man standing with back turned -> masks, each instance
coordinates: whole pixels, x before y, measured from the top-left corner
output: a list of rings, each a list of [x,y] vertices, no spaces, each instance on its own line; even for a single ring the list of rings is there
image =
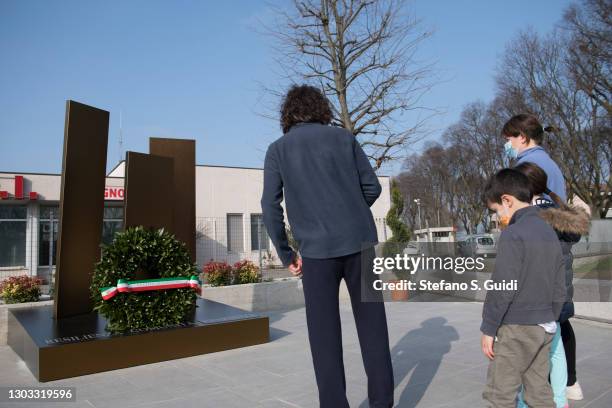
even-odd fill
[[[379,241],[370,207],[381,194],[381,186],[366,155],[353,135],[343,128],[330,126],[332,114],[329,102],[317,88],[305,85],[291,87],[284,99],[281,110],[281,125],[284,135],[269,145],[266,153],[264,168],[264,187],[261,201],[264,223],[282,262],[296,276],[302,275],[308,332],[321,408],[349,408],[346,391],[339,309],[339,287],[341,279],[345,280],[350,296],[365,369],[368,379],[368,395],[371,408],[393,407],[394,380],[389,348],[388,333],[384,304],[380,296],[377,301],[365,301],[361,298],[363,279],[372,274],[372,264],[375,256],[374,245]],[[281,204],[283,196],[292,233],[297,243],[301,259],[288,244]]]

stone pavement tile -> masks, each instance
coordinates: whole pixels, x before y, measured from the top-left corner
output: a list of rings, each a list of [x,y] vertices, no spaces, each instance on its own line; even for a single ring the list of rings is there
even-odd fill
[[[0,348],[0,367],[3,367],[0,371],[0,386],[22,385],[37,385],[38,383],[37,379],[33,376],[26,364],[20,358],[8,345],[2,345]]]
[[[196,367],[201,368],[214,367],[215,364],[219,364],[225,361],[230,362],[237,362],[251,360],[247,355],[243,356],[239,354],[227,354],[226,356],[227,351],[220,351],[222,352],[206,354],[175,360],[177,367],[190,368]],[[222,358],[225,354],[226,359]]]
[[[273,328],[286,333],[267,344],[118,370],[40,384],[40,385],[77,386],[77,407],[106,406],[187,407],[291,407],[318,408],[318,396],[307,335],[305,312],[302,308],[270,314]],[[487,363],[480,350],[480,318],[482,303],[386,303],[396,383],[396,407],[435,407],[484,406],[481,395],[485,380]],[[574,319],[573,323],[578,343],[578,375],[586,397],[586,401],[573,403],[571,407],[612,407],[612,394],[610,382],[612,331],[609,325],[597,325]],[[346,303],[341,308],[345,368],[347,383],[347,395],[352,407],[367,407],[367,384],[350,304]],[[0,362],[4,369],[0,373],[0,384],[38,384],[27,368],[6,345],[0,348]]]
[[[29,402],[22,402],[0,403],[0,408],[65,408],[93,408],[93,405],[89,401],[85,400],[69,402]]]
[[[309,350],[299,350],[293,351],[275,352],[275,355],[261,357],[253,362],[256,366],[261,369],[277,375],[284,376],[301,372],[310,375],[314,373],[313,369],[312,358]]]
[[[114,372],[110,375],[102,375],[96,374],[85,377],[94,377],[91,382],[82,383],[79,381],[69,382],[70,379],[62,380],[66,382],[60,386],[72,386],[76,387],[76,394],[77,400],[88,400],[95,397],[102,397],[113,392],[129,392],[134,389],[133,385],[125,380],[123,375]],[[46,387],[49,383],[44,383]]]
[[[230,390],[226,388],[221,388],[197,394],[193,394],[168,400],[154,402],[148,401],[144,401],[139,405],[135,405],[139,408],[260,408],[260,405],[251,402],[234,393]],[[115,407],[128,408],[124,405],[116,405]]]
[[[309,392],[298,394],[292,395],[288,397],[284,398],[284,401],[294,404],[301,408],[319,408],[318,390],[313,392]]]
[[[475,408],[486,407],[485,402],[482,396],[483,387],[479,390],[474,390],[466,394],[459,398],[450,399],[444,403],[436,406],[438,407],[451,408],[464,407]],[[417,407],[421,408],[422,404]],[[423,407],[427,407],[424,404]]]
[[[114,407],[118,407],[127,408],[145,404],[157,403],[175,400],[179,398],[185,398],[200,395],[205,392],[213,393],[218,391],[222,388],[218,387],[210,390],[199,390],[188,387],[162,387],[158,385],[146,387],[134,387],[131,391],[114,392],[110,388],[106,395],[93,396],[87,400],[97,408]],[[160,373],[161,377],[164,374]]]
[[[276,399],[269,399],[261,402],[259,405],[262,408],[301,408],[300,406],[289,402],[284,400]]]
[[[192,362],[204,363],[208,363],[212,365],[216,363],[223,363],[246,362],[254,360],[258,354],[264,353],[265,354],[268,349],[267,344],[258,345],[222,351],[220,352],[204,354],[197,356],[189,357],[185,359],[174,360],[180,365],[182,360],[188,360]]]
[[[584,345],[586,349],[601,350],[611,350],[612,346],[610,342],[612,339],[612,330],[610,330],[612,325],[603,323],[589,321],[587,320],[574,318],[570,320],[576,336],[577,343]]]
[[[0,367],[3,367],[0,371],[0,386],[37,386],[39,383],[22,361],[17,364],[8,364],[1,360],[0,361]],[[6,347],[5,345],[0,347]]]
[[[279,378],[277,381],[264,384],[255,385],[246,383],[237,385],[231,387],[232,391],[254,403],[260,403],[267,399],[275,398],[291,402],[291,398],[296,395],[307,393],[317,393],[316,382],[313,373],[296,373]]]
[[[600,378],[606,378],[610,379],[611,389],[612,387],[612,356],[610,352],[603,352],[598,354],[594,354],[587,357],[577,359],[577,371],[579,378],[583,374],[592,374]]]
[[[343,353],[343,360],[345,371],[345,375],[351,377],[366,378],[365,370],[360,350],[354,351],[346,351],[346,349]],[[312,372],[314,373],[314,368],[312,368]]]
[[[125,383],[129,384],[134,388],[144,388],[154,386],[158,386],[161,388],[171,389],[175,387],[191,388],[205,390],[217,387],[219,384],[213,381],[210,381],[204,376],[205,372],[198,370],[190,370],[183,367],[176,367],[170,366],[162,369],[158,368],[144,371],[139,370],[137,373],[133,373],[129,370],[123,370],[117,375],[122,378]]]
[[[487,368],[489,363],[483,359],[480,364],[472,367],[455,372],[456,375],[467,380],[468,381],[481,384],[483,388],[486,383]]]
[[[254,387],[258,387],[277,382],[281,380],[283,376],[262,369],[250,362],[247,363],[235,362],[225,364],[217,363],[207,368],[212,371],[226,378],[224,386],[231,387],[247,385]]]
[[[441,381],[445,379],[452,379],[458,376],[463,376],[464,371],[469,369],[468,367],[448,362],[432,359],[423,358],[410,361],[399,361],[394,364],[394,377],[396,385],[401,385],[406,386],[407,383],[410,386],[430,383],[434,379]]]
[[[597,406],[602,403],[602,401],[612,401],[612,377],[605,377],[590,374],[580,369],[580,365],[578,365],[578,380],[582,388],[585,399],[582,401],[572,401],[571,407],[588,407]],[[608,408],[612,407],[612,403],[605,406]]]
[[[347,398],[349,402],[350,407],[358,407],[363,401],[367,399],[367,381],[364,379],[354,380],[347,378]]]
[[[608,408],[612,407],[612,391],[608,391],[607,393],[603,394],[590,402],[584,405],[584,407],[593,408]],[[578,405],[574,405],[570,404],[571,408],[577,407],[575,408],[581,407]]]
[[[305,312],[304,308],[300,308],[284,312],[274,312],[264,313],[268,315],[270,321],[270,325],[280,330],[284,330],[290,333],[296,331],[300,331],[306,327]]]
[[[423,408],[434,407],[472,395],[478,394],[482,392],[482,385],[465,379],[463,376],[452,376],[454,377],[434,378],[430,383],[410,384],[396,384],[395,395],[395,403],[397,407],[406,408],[418,407]],[[465,406],[457,404],[453,406]]]
[[[200,377],[198,372],[181,370],[169,362],[164,362],[165,364],[158,363],[99,373],[83,376],[41,383],[40,386],[76,387],[77,400],[87,400],[105,396],[111,393],[131,393],[143,389],[154,387],[161,393],[165,390],[166,395],[159,395],[163,399],[174,398],[177,389],[206,389],[216,387],[216,384],[212,385],[206,382],[204,378]]]
[[[452,350],[448,353],[444,355],[444,361],[450,362],[469,367],[477,367],[488,364],[488,360],[482,353],[480,345],[480,339],[476,342],[464,342],[457,345],[453,345]]]
[[[20,357],[14,352],[10,346],[4,345],[0,347],[0,361],[1,361],[6,364],[11,364],[9,365],[20,363],[21,361]]]

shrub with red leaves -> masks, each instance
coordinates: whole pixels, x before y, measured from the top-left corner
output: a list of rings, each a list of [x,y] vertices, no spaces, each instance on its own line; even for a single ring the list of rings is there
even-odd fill
[[[237,284],[254,283],[261,282],[261,277],[259,267],[255,265],[252,261],[246,260],[242,260],[237,262],[233,265],[234,270],[235,282]]]
[[[203,269],[203,272],[208,283],[213,286],[221,286],[228,285],[232,284],[233,277],[232,268],[227,262],[217,262],[213,261],[206,264]]]
[[[6,303],[21,303],[38,301],[41,294],[40,286],[42,282],[41,278],[24,275],[20,276],[16,276],[10,277],[0,283],[0,295]]]

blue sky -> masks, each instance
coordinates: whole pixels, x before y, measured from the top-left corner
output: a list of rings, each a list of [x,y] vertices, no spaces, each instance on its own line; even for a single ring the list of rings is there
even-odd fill
[[[269,14],[267,2],[250,0],[214,1],[67,1],[1,0],[0,8],[0,171],[60,173],[61,169],[65,100],[71,99],[111,111],[107,169],[113,167],[126,150],[147,152],[149,136],[197,139],[197,164],[262,167],[266,146],[281,135],[278,123],[262,116],[262,85],[276,85],[270,39],[257,32],[257,19],[265,20]],[[416,0],[409,6],[426,28],[434,29],[434,35],[420,46],[419,59],[435,62],[438,75],[445,79],[423,97],[423,104],[444,111],[428,123],[431,133],[430,140],[435,140],[446,127],[456,121],[464,105],[477,100],[489,101],[493,96],[495,68],[507,42],[520,30],[530,26],[541,32],[550,31],[570,2],[566,0],[464,1]],[[123,152],[118,147],[120,111],[124,139]],[[399,164],[382,170],[381,174],[395,174]]]

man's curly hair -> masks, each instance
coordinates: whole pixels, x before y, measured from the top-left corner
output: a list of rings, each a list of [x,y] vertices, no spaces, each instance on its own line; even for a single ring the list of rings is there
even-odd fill
[[[280,122],[283,133],[287,133],[294,125],[301,122],[308,123],[313,123],[330,124],[332,119],[332,112],[330,104],[327,98],[318,88],[307,85],[294,85],[289,90],[284,98],[281,108],[281,115]]]

